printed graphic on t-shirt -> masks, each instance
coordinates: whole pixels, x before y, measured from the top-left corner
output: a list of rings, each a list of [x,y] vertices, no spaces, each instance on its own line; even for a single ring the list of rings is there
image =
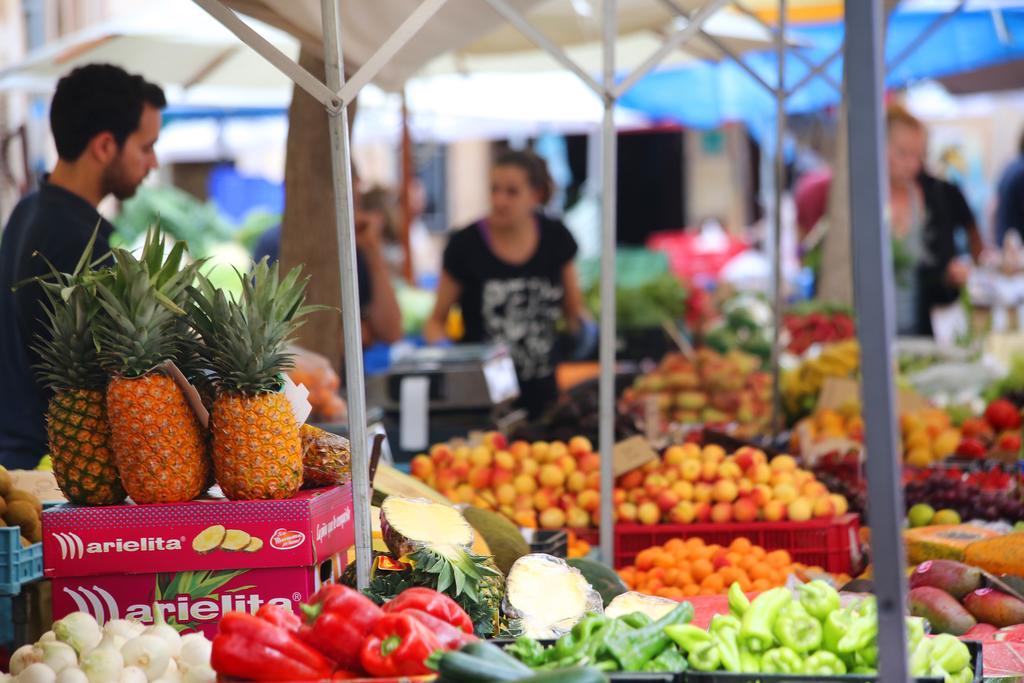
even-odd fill
[[[561,283],[554,283],[549,279],[533,277],[485,281],[482,297],[483,321],[487,337],[503,341],[508,345],[520,380],[529,380],[553,374],[552,357],[556,339],[554,322],[561,318],[561,308],[564,292]]]

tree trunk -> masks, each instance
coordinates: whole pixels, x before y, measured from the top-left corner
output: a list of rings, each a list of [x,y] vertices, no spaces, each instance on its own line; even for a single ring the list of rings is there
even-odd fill
[[[849,176],[848,102],[845,91],[846,81],[844,73],[843,84],[844,89],[839,116],[835,157],[826,218],[828,229],[823,242],[823,250],[816,297],[820,300],[853,306],[853,288],[850,211]],[[885,0],[885,9],[887,17],[894,10],[899,0]]]
[[[281,267],[284,272],[298,265],[303,265],[305,274],[311,276],[306,291],[307,304],[330,306],[332,310],[311,313],[298,333],[297,344],[325,356],[336,370],[341,372],[343,351],[339,262],[328,115],[324,106],[296,85],[289,111],[289,129],[287,139],[285,175],[285,199],[280,250]],[[298,64],[323,81],[325,69],[322,59],[302,49]],[[354,102],[349,108],[350,123],[355,111]],[[357,310],[355,320],[360,320]]]

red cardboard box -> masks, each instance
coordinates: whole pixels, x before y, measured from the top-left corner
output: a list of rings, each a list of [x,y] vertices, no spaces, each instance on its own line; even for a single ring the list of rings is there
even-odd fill
[[[212,635],[223,612],[235,610],[254,611],[264,604],[273,603],[295,609],[323,584],[339,578],[354,540],[351,486],[304,490],[292,499],[273,501],[231,501],[211,498],[176,504],[87,507],[66,505],[49,509],[43,513],[43,550],[44,574],[53,579],[53,615],[55,620],[75,610],[89,611],[100,620],[132,618],[151,623],[154,603],[168,621],[187,630],[202,630]]]

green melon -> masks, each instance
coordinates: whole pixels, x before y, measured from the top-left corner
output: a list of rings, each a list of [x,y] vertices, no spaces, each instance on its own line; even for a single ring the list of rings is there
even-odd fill
[[[497,566],[503,575],[507,576],[513,564],[521,557],[530,553],[530,548],[518,527],[501,514],[488,510],[467,505],[462,511],[463,515],[477,533],[485,540]]]
[[[568,559],[568,564],[580,571],[587,580],[600,595],[606,607],[614,598],[628,591],[628,588],[616,572],[601,562],[584,558]]]

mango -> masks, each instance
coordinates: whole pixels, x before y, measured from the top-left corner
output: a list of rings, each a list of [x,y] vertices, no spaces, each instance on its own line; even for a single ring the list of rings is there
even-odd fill
[[[948,593],[957,600],[962,600],[967,594],[980,588],[982,584],[982,573],[980,569],[952,560],[937,559],[924,562],[917,567],[910,578],[910,589],[925,586],[938,588]]]
[[[964,606],[978,621],[992,624],[1001,628],[1018,624],[1024,623],[1024,602],[1013,596],[991,588],[982,588],[967,595],[964,601]]]
[[[930,586],[921,586],[911,590],[909,595],[910,611],[912,616],[922,617],[928,620],[932,628],[932,633],[943,633],[959,636],[964,634],[976,625],[976,620],[959,602],[948,593],[938,588]]]

